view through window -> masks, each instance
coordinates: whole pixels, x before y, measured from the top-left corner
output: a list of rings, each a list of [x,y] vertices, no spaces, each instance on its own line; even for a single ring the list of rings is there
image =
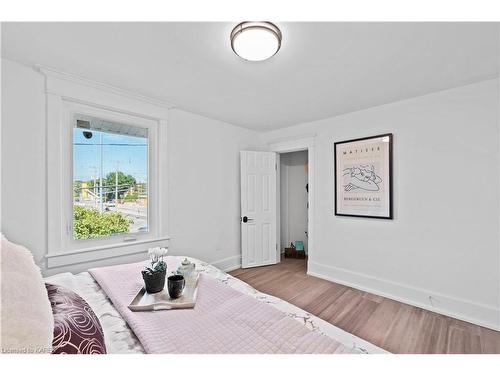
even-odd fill
[[[77,240],[99,238],[120,234],[148,232],[148,133],[146,128],[115,123],[85,116],[75,116],[75,123],[73,131],[73,238]]]

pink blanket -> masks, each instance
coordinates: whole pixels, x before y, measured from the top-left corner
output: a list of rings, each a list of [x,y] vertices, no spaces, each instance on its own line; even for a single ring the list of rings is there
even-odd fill
[[[131,264],[91,269],[90,273],[99,284],[139,339],[147,353],[342,353],[349,352],[348,348],[326,336],[308,329],[293,319],[277,309],[240,292],[207,275],[200,274],[197,304],[193,309],[146,312],[133,312],[127,308],[129,304],[143,285],[140,271],[144,268],[144,263]],[[167,257],[168,270],[175,270],[178,265],[177,258]]]

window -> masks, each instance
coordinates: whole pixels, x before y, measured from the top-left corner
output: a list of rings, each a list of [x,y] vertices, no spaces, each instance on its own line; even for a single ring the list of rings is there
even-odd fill
[[[161,102],[95,82],[46,70],[41,70],[46,78],[47,132],[47,269],[70,265],[81,268],[83,264],[99,260],[144,253],[148,247],[168,245],[167,130],[168,107]]]
[[[158,152],[159,136],[159,123],[155,120],[106,109],[102,109],[74,102],[63,102],[61,122],[62,126],[61,171],[62,190],[60,195],[61,203],[61,218],[64,230],[61,240],[61,248],[65,251],[74,251],[125,246],[135,242],[153,241],[161,236],[159,203],[160,177],[159,167],[160,157]]]
[[[85,240],[113,236],[145,233],[149,231],[148,221],[149,184],[148,161],[149,139],[147,128],[114,122],[76,113],[73,118],[73,221],[72,230],[73,240]]]

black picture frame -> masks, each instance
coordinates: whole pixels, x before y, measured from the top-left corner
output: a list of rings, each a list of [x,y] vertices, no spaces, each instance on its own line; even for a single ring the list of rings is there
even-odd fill
[[[344,141],[334,142],[334,212],[335,216],[356,217],[378,219],[392,220],[393,218],[393,133],[386,133],[383,134],[360,138],[352,139]],[[383,137],[389,137],[388,156],[389,184],[388,182],[389,190],[389,194],[388,198],[389,206],[389,214],[386,216],[364,215],[360,214],[347,214],[338,212],[337,191],[338,177],[337,172],[337,146],[343,144],[359,142]]]

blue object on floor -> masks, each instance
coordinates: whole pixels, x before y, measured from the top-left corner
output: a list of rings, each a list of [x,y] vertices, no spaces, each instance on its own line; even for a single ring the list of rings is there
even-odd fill
[[[297,251],[304,251],[304,245],[303,241],[295,241],[295,243],[294,244]]]

